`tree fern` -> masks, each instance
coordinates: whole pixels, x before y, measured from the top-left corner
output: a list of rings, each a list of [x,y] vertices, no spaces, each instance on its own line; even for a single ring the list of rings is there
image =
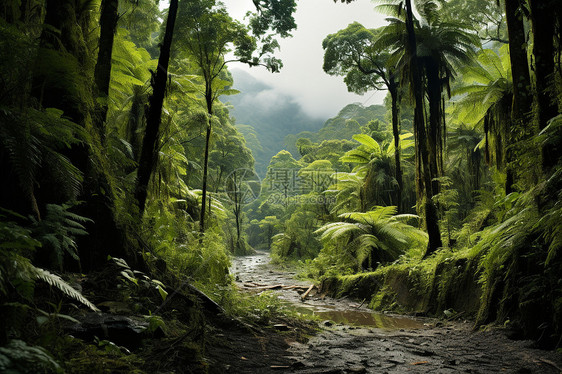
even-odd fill
[[[325,245],[331,242],[338,247],[336,249],[354,257],[358,268],[365,265],[365,260],[369,262],[368,266],[373,266],[377,262],[386,262],[394,260],[408,249],[417,246],[424,246],[428,235],[406,223],[408,221],[418,217],[413,215],[396,215],[396,206],[379,207],[367,212],[352,212],[339,215],[345,221],[329,223],[314,232],[320,234],[320,238]]]
[[[47,212],[46,216],[43,220],[39,221],[32,217],[31,219],[34,225],[33,234],[43,245],[43,250],[47,250],[51,251],[51,255],[55,265],[62,271],[64,255],[65,253],[71,256],[74,260],[79,261],[76,243],[74,239],[77,236],[88,235],[82,223],[93,222],[89,219],[68,211],[73,206],[69,204],[58,205],[54,204],[47,204],[46,208]]]
[[[466,84],[454,90],[452,94],[461,98],[453,103],[452,114],[462,122],[478,126],[485,134],[484,142],[486,161],[491,164],[495,164],[498,168],[503,168],[505,164],[505,150],[507,146],[506,140],[508,139],[507,128],[510,121],[512,94],[511,69],[506,45],[500,49],[499,55],[496,51],[485,49],[478,53],[476,61],[463,69],[463,80]]]
[[[335,174],[336,183],[330,187],[326,192],[327,194],[335,195],[336,203],[332,208],[331,212],[334,213],[364,210],[363,209],[362,188],[364,173],[349,173],[342,172]]]
[[[357,134],[353,136],[353,139],[365,146],[369,151],[372,155],[372,157],[375,157],[381,154],[381,148],[377,141],[376,142],[373,138],[366,134]]]

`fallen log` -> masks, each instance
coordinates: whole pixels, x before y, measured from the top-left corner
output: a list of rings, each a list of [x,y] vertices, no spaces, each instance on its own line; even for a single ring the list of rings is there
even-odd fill
[[[286,286],[281,284],[265,286],[256,286],[249,284],[245,284],[243,285],[245,288],[249,288],[259,290],[268,290],[279,289],[283,289],[288,286]]]
[[[309,294],[315,286],[313,283],[301,297],[302,302],[303,301],[307,298]]]
[[[301,294],[305,293],[308,289],[308,286],[302,286],[297,285],[293,286],[289,286],[283,289],[292,290],[294,290],[300,294]]]
[[[192,294],[194,294],[200,301],[202,306],[207,310],[212,312],[216,315],[220,314],[225,316],[226,314],[223,308],[203,292],[194,286],[190,283],[188,283],[187,286]]]

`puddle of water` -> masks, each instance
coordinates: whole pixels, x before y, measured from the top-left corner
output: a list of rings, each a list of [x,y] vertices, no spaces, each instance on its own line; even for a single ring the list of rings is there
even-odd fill
[[[278,293],[278,297],[285,303],[292,308],[303,314],[316,316],[322,320],[330,320],[338,324],[343,324],[353,326],[363,326],[387,329],[408,329],[423,328],[423,322],[411,318],[392,315],[388,315],[363,309],[362,310],[352,309],[342,309],[342,305],[338,304],[332,305],[324,301],[319,304],[300,303],[300,298],[296,292],[292,290],[283,290]],[[269,255],[265,253],[257,253],[259,254],[235,258],[232,264],[231,272],[240,276],[243,281],[255,281],[266,284],[287,284],[294,283],[294,280],[290,280],[290,274],[280,275],[261,272],[258,270],[261,266],[269,262]]]
[[[338,324],[342,324],[354,326],[363,326],[390,329],[415,329],[424,327],[423,322],[407,317],[393,316],[375,312],[362,311],[356,310],[326,310],[326,308],[322,308],[322,310],[316,310],[305,307],[293,307],[303,314],[318,316],[321,320],[330,320]]]

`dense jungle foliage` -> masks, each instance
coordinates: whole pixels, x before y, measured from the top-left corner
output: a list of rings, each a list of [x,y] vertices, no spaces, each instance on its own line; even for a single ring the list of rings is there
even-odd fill
[[[453,300],[473,297],[474,305],[466,310],[480,325],[494,322],[507,325],[547,347],[560,347],[562,336],[562,8],[557,0],[458,0],[380,1],[375,10],[386,15],[387,25],[374,29],[356,22],[323,39],[325,73],[342,77],[350,92],[388,91],[384,106],[347,105],[322,127],[271,132],[271,126],[236,121],[230,114],[230,95],[237,95],[229,67],[235,61],[276,73],[283,65],[275,56],[279,42],[295,29],[295,0],[254,0],[255,10],[242,23],[233,19],[217,0],[173,0],[162,10],[158,0],[8,0],[0,5],[0,328],[0,372],[88,372],[89,360],[101,360],[97,372],[123,365],[123,372],[156,370],[107,339],[81,343],[68,337],[68,327],[92,311],[122,309],[142,317],[151,333],[178,337],[199,363],[204,344],[201,320],[211,311],[243,316],[249,302],[236,293],[229,270],[230,257],[268,249],[277,263],[299,265],[303,276],[340,287],[338,292],[365,294],[373,308],[437,313],[459,307]],[[388,281],[407,283],[414,297],[426,294],[434,297],[422,306],[404,303]],[[284,149],[272,156],[266,169],[263,160],[280,139],[286,133]],[[211,297],[201,304],[193,301],[200,290]],[[165,310],[172,294],[179,305]]]

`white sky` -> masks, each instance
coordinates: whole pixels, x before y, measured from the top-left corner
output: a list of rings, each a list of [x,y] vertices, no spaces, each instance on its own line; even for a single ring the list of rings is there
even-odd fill
[[[350,4],[335,3],[331,0],[297,0],[297,10],[295,16],[297,27],[292,38],[278,39],[282,49],[276,52],[276,57],[282,59],[284,66],[280,73],[272,74],[262,67],[250,68],[240,63],[230,64],[230,68],[238,68],[248,72],[257,79],[271,86],[273,93],[290,96],[301,105],[304,111],[312,116],[326,119],[333,116],[347,104],[358,102],[364,105],[382,104],[386,91],[369,92],[361,96],[348,92],[342,77],[331,77],[322,70],[323,58],[322,42],[325,37],[342,29],[356,20],[368,28],[375,28],[385,25],[384,17],[373,10],[375,6],[370,0],[357,0]],[[232,17],[242,21],[247,11],[255,9],[252,0],[222,0]],[[160,9],[169,7],[169,0],[160,0]]]
[[[347,104],[357,102],[367,105],[382,104],[387,91],[370,92],[361,96],[347,92],[347,88],[343,82],[343,77],[331,77],[322,70],[323,58],[322,40],[329,34],[334,33],[355,21],[362,23],[365,27],[374,28],[385,24],[384,17],[374,11],[374,4],[368,0],[357,0],[350,4],[335,3],[331,0],[298,0],[295,18],[297,25],[297,30],[293,32],[293,38],[279,39],[281,50],[276,53],[276,57],[280,58],[284,65],[280,73],[273,74],[268,72],[265,68],[256,67],[250,68],[243,64],[236,63],[230,66],[245,70],[258,79],[271,86],[274,92],[294,97],[295,101],[301,104],[305,112],[315,117],[326,118],[332,117]],[[247,11],[255,9],[252,0],[223,0],[232,17],[242,21]]]

